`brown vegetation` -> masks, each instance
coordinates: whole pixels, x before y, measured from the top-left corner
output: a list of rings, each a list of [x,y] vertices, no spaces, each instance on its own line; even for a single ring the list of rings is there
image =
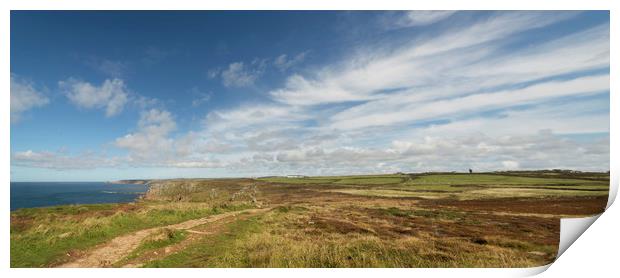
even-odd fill
[[[30,250],[53,235],[59,243],[66,239],[62,235],[81,236],[92,234],[97,225],[108,223],[140,221],[145,228],[137,229],[133,226],[112,230],[118,236],[102,238],[99,244],[51,246],[68,254],[62,258],[49,256],[47,266],[64,262],[64,266],[167,267],[464,267],[514,267],[537,266],[552,262],[557,252],[561,217],[590,215],[602,212],[607,201],[606,183],[600,174],[543,172],[538,176],[533,172],[511,172],[506,175],[484,174],[390,175],[386,176],[243,179],[191,179],[151,181],[149,191],[139,203],[108,206],[84,206],[75,208],[47,209],[45,215],[17,211],[11,215],[11,246],[25,244],[24,240],[40,233],[45,233],[41,240],[29,242]],[[59,227],[64,223],[74,223],[82,228],[78,232]],[[149,216],[165,219],[167,225],[159,225]],[[250,213],[226,212],[254,208]],[[43,222],[48,227],[41,231]],[[12,265],[18,265],[12,258]]]

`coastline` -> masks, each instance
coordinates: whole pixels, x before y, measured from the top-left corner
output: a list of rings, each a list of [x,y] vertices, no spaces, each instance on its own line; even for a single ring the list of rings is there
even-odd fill
[[[125,183],[119,181],[114,182],[68,182],[64,183],[60,182],[36,182],[29,183],[11,182],[10,201],[10,213],[25,209],[50,208],[54,207],[71,206],[97,205],[104,204],[123,204],[137,202],[143,199],[151,187],[146,182],[138,183],[139,182]]]

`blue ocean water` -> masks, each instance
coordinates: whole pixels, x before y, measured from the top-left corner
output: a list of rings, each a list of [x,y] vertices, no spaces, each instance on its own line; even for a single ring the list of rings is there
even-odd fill
[[[10,207],[11,211],[21,208],[41,207],[70,204],[86,204],[117,203],[132,202],[149,188],[145,185],[127,184],[113,184],[101,182],[10,182]]]

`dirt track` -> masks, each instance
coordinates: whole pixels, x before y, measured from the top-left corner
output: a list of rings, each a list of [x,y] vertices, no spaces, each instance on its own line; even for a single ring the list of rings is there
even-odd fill
[[[130,234],[117,237],[110,241],[96,247],[88,252],[83,256],[73,261],[58,266],[56,267],[75,268],[102,267],[109,266],[120,260],[131,253],[133,250],[139,246],[143,239],[163,228],[187,230],[197,226],[218,221],[226,218],[235,216],[244,213],[254,214],[269,210],[269,208],[253,209],[225,213],[187,221],[175,224],[141,230]]]

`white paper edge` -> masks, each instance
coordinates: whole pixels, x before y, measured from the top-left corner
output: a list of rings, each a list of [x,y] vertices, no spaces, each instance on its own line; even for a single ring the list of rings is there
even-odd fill
[[[558,251],[556,258],[557,260],[585,231],[603,214],[599,214],[593,216],[581,218],[567,218],[561,219],[560,232],[560,239]]]
[[[588,229],[602,214],[583,218],[575,218],[561,219],[560,242],[556,260]],[[552,263],[544,266],[529,268],[505,269],[505,273],[517,276],[531,276],[542,273],[551,266]],[[618,173],[619,167],[616,166],[612,158],[610,168],[612,173],[608,201],[606,208],[609,208],[613,203],[617,195],[618,187],[618,181],[617,174],[614,179],[614,173]],[[617,151],[614,147],[614,129],[618,129],[611,124],[610,131],[610,155],[613,156]],[[115,269],[97,269],[92,273],[96,277],[104,277],[108,277],[111,270],[115,272]],[[610,108],[617,107],[617,102],[618,98],[611,91],[612,89],[610,85]],[[37,274],[39,269],[10,269],[10,271],[18,271],[22,270],[27,273],[32,274]],[[177,274],[178,269],[157,269],[158,272],[164,272],[168,271],[171,274]],[[614,109],[610,109],[610,122],[613,122],[616,113]],[[614,16],[610,16],[611,27],[612,31],[617,24],[613,24]],[[613,54],[610,55],[610,65],[614,64],[612,61]],[[610,76],[613,76],[613,67],[610,67]],[[484,269],[478,269],[484,271],[477,271],[481,274],[485,274]],[[613,49],[614,41],[612,38],[611,43]],[[5,260],[7,266],[9,260]],[[147,269],[141,271],[150,271]],[[365,272],[370,269],[364,269]],[[460,271],[465,269],[456,269]],[[455,9],[459,9],[452,6]]]
[[[610,186],[608,194],[608,200],[607,204],[606,209],[610,207],[614,202],[617,195],[619,184],[618,176],[619,178],[618,172],[620,167],[612,158],[610,161]],[[616,139],[611,135],[614,133],[610,133],[610,158],[616,153],[618,156],[618,152],[614,150],[615,144],[612,143],[611,139]]]
[[[556,260],[591,226],[604,212],[599,214],[587,217],[577,218],[565,218],[561,219],[560,230],[560,240]],[[610,176],[610,185],[606,209],[610,207],[614,203],[617,193],[619,184],[618,181],[618,171],[611,171]],[[615,165],[609,168],[616,169]],[[610,144],[610,148],[612,148],[614,144]],[[551,264],[545,266],[548,268]],[[613,152],[609,153],[613,155]],[[613,159],[611,162],[613,165]]]

